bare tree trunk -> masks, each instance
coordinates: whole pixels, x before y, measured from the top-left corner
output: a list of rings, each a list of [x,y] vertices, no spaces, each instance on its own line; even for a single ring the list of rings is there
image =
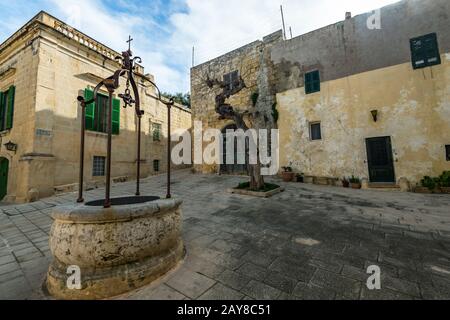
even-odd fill
[[[250,184],[250,189],[256,191],[258,191],[264,188],[265,184],[263,176],[261,174],[261,164],[260,166],[259,161],[258,159],[258,164],[254,165],[249,165]]]
[[[261,174],[261,166],[259,154],[259,149],[257,146],[257,164],[248,164],[248,171],[250,178],[250,189],[256,191],[262,190],[264,188],[265,184],[264,178]],[[243,114],[235,112],[233,117],[236,125],[238,129],[241,129],[245,131],[250,130],[243,119]]]
[[[216,79],[212,80],[208,75],[205,81],[208,87],[212,88],[215,86],[222,88],[222,93],[216,96],[215,100],[216,104],[216,111],[220,116],[219,120],[229,119],[234,121],[237,128],[245,131],[250,130],[244,120],[244,116],[247,112],[238,112],[230,105],[225,102],[231,96],[238,93],[247,86],[241,76],[239,80],[231,90],[229,84]],[[248,164],[248,168],[250,179],[250,189],[253,190],[258,191],[264,188],[265,184],[263,176],[261,174],[261,165],[259,157],[259,148],[257,148],[257,164]]]

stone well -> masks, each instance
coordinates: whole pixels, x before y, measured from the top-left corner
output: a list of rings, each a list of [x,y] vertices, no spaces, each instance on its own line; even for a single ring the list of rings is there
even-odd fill
[[[85,205],[75,205],[56,208],[52,215],[55,220],[50,233],[50,246],[54,259],[48,271],[47,288],[51,295],[59,299],[102,299],[119,295],[148,284],[162,276],[175,267],[184,258],[184,249],[181,233],[182,215],[180,206],[183,202],[175,200],[155,200],[147,203],[127,205],[117,205],[107,209],[101,207]],[[81,279],[81,289],[69,289],[67,283],[70,276],[67,269],[72,266],[79,267]]]

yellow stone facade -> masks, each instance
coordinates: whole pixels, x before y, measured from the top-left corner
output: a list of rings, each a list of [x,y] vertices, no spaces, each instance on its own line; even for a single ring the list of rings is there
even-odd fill
[[[0,157],[9,160],[9,166],[6,202],[26,202],[54,194],[59,191],[71,191],[77,188],[79,161],[81,114],[81,108],[75,98],[83,93],[84,89],[95,87],[100,80],[111,75],[119,66],[114,59],[117,53],[42,11],[21,29],[0,46],[0,90],[5,90],[11,86],[15,85],[14,124],[11,130],[0,133],[1,144]],[[155,99],[155,90],[139,85],[142,108],[145,112],[142,121],[143,148],[141,157],[143,177],[154,174],[153,161],[160,160],[160,172],[166,171],[167,127],[167,108]],[[119,135],[113,137],[113,149],[112,168],[113,178],[132,179],[136,177],[136,116],[133,108],[121,109]],[[103,184],[104,177],[92,177],[93,156],[106,156],[107,134],[88,131],[86,135],[85,174],[86,187],[93,187]],[[172,130],[181,129],[189,130],[192,125],[191,113],[189,109],[177,105],[172,110]],[[152,123],[160,124],[162,129],[161,141],[153,141]],[[9,141],[16,143],[18,147],[16,152],[8,151],[3,145]],[[123,86],[116,91],[116,95],[125,90]],[[136,72],[143,74],[143,68],[139,67]]]
[[[391,136],[393,150],[396,181],[406,177],[412,185],[417,183],[426,175],[438,176],[445,170],[450,170],[450,162],[446,161],[444,146],[450,144],[450,53],[441,55],[442,64],[422,71],[413,70],[410,62],[321,83],[321,92],[306,95],[304,87],[293,89],[277,94],[278,108],[280,115],[279,125],[280,131],[280,162],[282,166],[291,165],[296,172],[301,172],[308,176],[341,178],[352,176],[369,179],[365,138]],[[322,140],[311,142],[309,123],[321,121]],[[376,123],[371,114],[371,110],[378,110],[378,118]]]

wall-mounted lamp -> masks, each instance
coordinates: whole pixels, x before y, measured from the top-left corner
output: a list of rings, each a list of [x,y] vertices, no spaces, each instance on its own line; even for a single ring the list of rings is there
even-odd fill
[[[371,112],[374,122],[377,122],[378,118],[378,112],[379,114],[378,110],[372,110]]]
[[[18,145],[9,141],[8,143],[4,144],[4,145],[8,151],[16,152],[17,150]]]

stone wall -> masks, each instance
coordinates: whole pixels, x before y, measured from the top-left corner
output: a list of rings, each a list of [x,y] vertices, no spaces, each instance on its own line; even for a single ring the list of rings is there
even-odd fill
[[[445,157],[445,145],[450,144],[448,139],[449,91],[449,69],[450,35],[448,31],[450,4],[447,0],[428,1],[404,0],[381,9],[381,30],[368,30],[367,21],[373,12],[363,14],[285,41],[279,39],[267,45],[262,41],[258,41],[194,68],[191,73],[194,120],[202,121],[204,127],[223,128],[227,123],[218,121],[214,111],[214,97],[216,93],[209,90],[201,79],[202,75],[209,72],[220,76],[239,67],[253,70],[252,76],[246,76],[251,89],[242,91],[239,96],[229,99],[230,104],[245,108],[252,104],[248,99],[254,91],[267,88],[266,102],[257,105],[257,109],[267,113],[272,103],[271,93],[276,95],[276,107],[280,117],[278,123],[280,130],[280,166],[291,165],[295,170],[309,175],[339,178],[353,174],[366,178],[368,174],[365,138],[390,136],[393,141],[396,178],[404,177],[414,183],[425,175],[439,175],[444,170],[450,169]],[[430,33],[436,33],[443,64],[420,70],[413,70],[411,63],[410,39]],[[321,92],[306,95],[304,85],[305,72],[320,70]],[[323,140],[317,142],[309,141],[309,123],[317,121],[322,123]],[[207,172],[217,172],[217,167],[197,166],[197,170]],[[371,110],[378,110],[381,118],[375,124],[371,115]]]
[[[275,77],[270,59],[270,48],[274,45],[282,40],[282,33],[279,31],[266,37],[261,41],[257,41],[208,62],[195,67],[191,69],[191,100],[193,116],[194,121],[199,121],[203,124],[203,129],[213,128],[221,130],[231,123],[226,120],[219,120],[219,116],[215,110],[215,97],[221,92],[220,88],[211,89],[207,86],[205,81],[208,75],[213,79],[222,80],[224,75],[237,70],[242,77],[246,85],[244,89],[237,94],[229,98],[227,102],[240,111],[255,109],[261,114],[259,118],[266,124],[252,124],[254,125],[274,127],[276,126],[272,118],[272,107],[275,101]],[[217,165],[194,165],[195,171],[207,173],[217,173],[219,169]],[[252,97],[257,92],[259,96],[257,104],[254,109]]]
[[[322,81],[336,80],[348,76],[369,71],[410,62],[411,58],[410,47],[410,39],[430,33],[437,33],[440,49],[442,53],[450,51],[450,35],[448,31],[450,6],[450,2],[446,0],[423,1],[419,0],[404,0],[380,9],[381,29],[368,30],[367,21],[373,13],[369,12],[325,27],[297,37],[278,44],[272,49],[271,58],[275,67],[278,79],[277,84],[277,93],[304,86],[304,73],[313,70],[319,70]]]

